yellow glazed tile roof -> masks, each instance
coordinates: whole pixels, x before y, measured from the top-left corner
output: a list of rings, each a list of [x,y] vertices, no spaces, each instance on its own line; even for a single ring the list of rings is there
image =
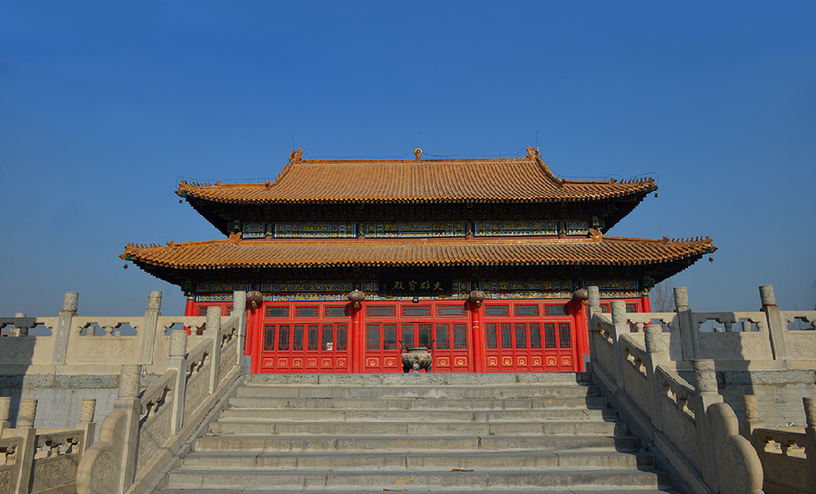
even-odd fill
[[[556,178],[537,153],[529,147],[530,153],[526,158],[492,159],[386,160],[304,160],[294,154],[274,182],[250,184],[204,184],[181,182],[177,192],[180,196],[218,203],[309,203],[374,202],[551,201],[577,201],[615,198],[650,192],[658,189],[652,178],[618,183],[613,179],[606,181],[573,181]]]
[[[699,256],[716,250],[709,237],[684,240],[657,240],[596,236],[564,239],[538,237],[521,239],[516,238],[372,239],[333,239],[329,240],[283,239],[245,240],[235,233],[231,238],[222,240],[180,243],[168,242],[167,246],[129,244],[120,257],[138,263],[177,269],[244,268],[361,266],[528,265],[639,265],[661,263]]]

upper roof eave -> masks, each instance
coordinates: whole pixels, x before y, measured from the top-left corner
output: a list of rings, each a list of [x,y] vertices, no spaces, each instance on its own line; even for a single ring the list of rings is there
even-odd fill
[[[395,159],[302,159],[302,150],[293,151],[288,162],[275,180],[263,183],[235,184],[180,182],[176,193],[182,197],[195,198],[205,203],[238,204],[399,203],[528,202],[548,202],[604,200],[643,195],[657,189],[653,179],[647,178],[620,182],[614,179],[603,181],[568,180],[556,177],[542,159],[537,148],[528,147],[528,156],[519,158],[445,159],[421,159],[421,149],[415,160]]]

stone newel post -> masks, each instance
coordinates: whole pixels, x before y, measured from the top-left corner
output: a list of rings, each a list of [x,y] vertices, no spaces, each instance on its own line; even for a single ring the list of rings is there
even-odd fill
[[[0,437],[2,437],[3,430],[9,428],[10,424],[10,417],[11,397],[0,397]]]
[[[161,315],[161,309],[162,291],[150,291],[148,297],[148,303],[144,318],[143,325],[139,332],[139,347],[140,363],[146,365],[153,364],[154,352],[156,336],[158,329],[158,319]]]
[[[631,332],[627,323],[627,319],[625,301],[621,300],[613,300],[611,304],[612,320],[613,320],[612,331],[614,363],[614,368],[616,383],[617,387],[622,390],[625,388],[624,384],[622,362],[619,339],[621,334]]]
[[[757,395],[744,395],[742,398],[744,411],[743,432],[744,437],[753,445],[755,449],[758,449],[754,434],[755,429],[764,427],[764,422],[761,418],[759,410]]]
[[[682,356],[684,361],[694,360],[701,354],[698,331],[693,323],[692,312],[689,306],[689,302],[688,291],[686,287],[674,287],[674,294],[676,310],[678,316],[679,328],[682,350]]]
[[[650,415],[652,423],[657,430],[663,432],[663,427],[662,414],[660,408],[660,397],[662,388],[662,384],[656,376],[658,365],[666,363],[668,359],[668,354],[664,346],[662,338],[662,326],[655,324],[645,325],[645,342],[647,357],[647,362],[644,362],[647,373],[647,381],[650,386],[649,390],[651,411]]]
[[[120,448],[121,456],[119,486],[119,492],[125,492],[132,484],[134,479],[138,454],[138,430],[141,411],[141,402],[139,398],[140,386],[141,365],[123,365],[119,378],[119,394],[114,403],[114,411],[121,410],[125,412],[126,416],[122,429],[118,431],[119,436],[113,446]]]
[[[771,347],[774,360],[784,360],[788,358],[788,349],[786,341],[786,336],[787,326],[782,317],[779,308],[776,304],[774,290],[772,285],[764,285],[759,287],[762,306],[761,311],[765,313],[767,317]]]
[[[213,348],[211,355],[210,366],[210,374],[209,393],[212,394],[216,390],[219,379],[219,368],[221,348],[221,338],[220,334],[221,324],[221,306],[211,306],[207,307],[205,336],[212,340]]]
[[[175,434],[181,429],[184,415],[184,401],[186,390],[187,367],[186,352],[188,337],[187,331],[182,330],[173,330],[170,335],[169,356],[166,366],[168,370],[171,369],[176,369],[176,377],[173,390],[172,399],[171,435]]]
[[[711,431],[711,426],[707,412],[709,406],[714,403],[722,403],[722,398],[718,393],[717,379],[714,360],[693,360],[692,364],[695,380],[694,384],[695,392],[692,405],[696,423],[697,440],[700,450],[703,478],[708,485],[713,487],[717,485],[718,477],[715,458],[713,437],[715,431]]]
[[[81,403],[80,418],[77,428],[84,431],[84,443],[82,448],[82,452],[86,451],[93,443],[95,432],[95,425],[94,421],[96,404],[96,399],[83,399]]]
[[[78,307],[78,292],[65,292],[62,310],[59,315],[58,322],[52,334],[55,336],[52,363],[57,364],[64,364],[65,362],[68,345],[68,341],[72,326],[72,319],[76,314]]]
[[[20,403],[17,422],[17,428],[30,428],[34,427],[36,412],[38,401],[35,399],[23,399]]]
[[[589,344],[590,362],[596,362],[594,335],[598,330],[597,323],[595,320],[595,316],[602,314],[602,310],[600,304],[600,298],[599,289],[596,285],[587,287],[588,297],[588,336]],[[587,369],[587,371],[591,371],[593,369]]]
[[[816,477],[816,398],[812,397],[803,398],[803,404],[805,409],[806,419],[806,445],[807,459],[810,466],[810,471],[812,476]]]
[[[12,492],[29,492],[30,483],[31,479],[29,474],[32,470],[36,447],[36,430],[34,427],[36,417],[37,403],[37,399],[26,399],[21,400],[18,412],[17,425],[15,436],[23,438],[23,442],[21,447],[16,456],[21,464],[16,489]]]
[[[233,297],[233,310],[232,314],[240,318],[238,331],[237,352],[237,364],[241,366],[243,357],[246,338],[246,325],[247,321],[246,312],[246,298],[247,296],[245,291],[235,291]]]

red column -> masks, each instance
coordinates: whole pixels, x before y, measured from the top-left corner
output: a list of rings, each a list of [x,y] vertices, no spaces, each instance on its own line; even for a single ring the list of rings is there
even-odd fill
[[[585,372],[584,355],[589,353],[588,350],[588,312],[585,305],[579,300],[573,299],[571,303],[571,312],[575,314],[574,321],[575,332],[574,336],[575,346],[575,354],[576,370],[579,372]]]
[[[256,328],[261,310],[257,309],[252,309],[250,304],[248,304],[246,310],[246,326],[245,345],[243,355],[251,355],[253,348],[255,348],[254,343],[257,331]]]
[[[195,316],[195,296],[188,296],[186,300],[185,309],[185,316]],[[191,334],[190,328],[185,326],[183,329],[189,334]]]
[[[362,373],[362,368],[363,352],[361,323],[362,315],[362,303],[360,303],[360,307],[356,308],[354,306],[353,302],[350,307],[352,321],[351,325],[350,344],[351,373]]]
[[[647,295],[641,297],[641,302],[642,312],[651,312],[650,299],[650,298],[647,293]]]
[[[260,333],[262,329],[263,310],[264,312],[263,304],[253,309],[250,304],[247,315],[248,322],[247,325],[248,329],[245,347],[245,354],[251,355],[251,373],[256,374],[260,373],[261,363],[261,356]]]
[[[469,305],[471,316],[471,322],[472,336],[471,340],[472,344],[472,351],[471,353],[473,361],[472,368],[475,373],[484,373],[484,362],[485,358],[484,353],[483,331],[481,325],[481,307],[477,307],[476,304],[469,303]]]

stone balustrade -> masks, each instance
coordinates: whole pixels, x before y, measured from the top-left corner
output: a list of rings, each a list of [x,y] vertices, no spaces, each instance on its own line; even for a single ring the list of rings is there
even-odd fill
[[[94,419],[96,401],[92,399],[81,400],[80,423],[72,430],[58,430],[38,429],[34,427],[38,401],[33,399],[21,400],[15,429],[9,427],[11,397],[0,398],[0,452],[5,461],[0,467],[0,494],[50,493],[59,492],[75,492],[77,468],[83,456],[93,439],[95,426]]]
[[[589,287],[589,333],[592,378],[645,442],[662,467],[674,473],[674,477],[686,482],[686,490],[701,493],[760,493],[762,488],[762,467],[758,456],[752,445],[739,434],[739,422],[735,413],[719,394],[714,359],[696,359],[689,362],[693,375],[693,384],[684,379],[670,363],[673,355],[693,355],[701,340],[688,334],[673,343],[671,337],[672,331],[690,329],[694,316],[680,292],[677,313],[627,314],[623,301],[613,301],[610,315],[601,311],[598,287]]]
[[[193,335],[206,326],[206,316],[161,316],[161,291],[150,291],[144,317],[90,317],[77,315],[78,293],[66,292],[62,310],[57,317],[30,317],[23,313],[18,313],[13,317],[0,317],[0,329],[5,337],[0,347],[0,374],[11,373],[81,375],[117,375],[122,364],[142,365],[148,374],[160,374],[164,372],[170,338],[168,330],[174,327],[192,330]],[[231,318],[221,315],[222,324]],[[202,336],[192,336],[193,341],[200,341]],[[33,328],[39,328],[36,332],[49,334],[32,334]],[[121,328],[131,328],[123,332]]]
[[[680,371],[691,371],[691,361],[709,358],[717,361],[718,370],[763,369],[767,370],[802,369],[816,369],[816,311],[782,311],[777,307],[772,285],[760,286],[762,310],[752,312],[693,312],[689,306],[688,290],[682,286],[674,289],[677,311],[670,313],[626,313],[625,318],[631,332],[643,334],[649,326],[659,326],[661,330],[659,335],[661,352],[665,354],[668,366]],[[594,330],[603,324],[611,324],[611,314],[602,314],[595,315]],[[708,331],[700,329],[707,323],[714,326]]]
[[[757,451],[765,473],[764,489],[767,494],[811,493],[816,492],[816,398],[808,397],[802,399],[806,416],[806,427],[791,426],[785,427],[766,427],[759,412],[758,397],[754,395],[743,396],[745,415],[743,434],[754,446]]]
[[[182,449],[192,441],[202,424],[208,422],[237,385],[240,375],[246,324],[244,292],[235,292],[233,316],[221,317],[220,307],[209,307],[206,317],[185,321],[186,327],[205,328],[202,336],[191,336],[184,330],[173,330],[167,338],[165,372],[140,394],[140,377],[145,371],[144,365],[134,364],[122,366],[119,381],[119,392],[112,411],[102,422],[97,443],[90,447],[79,464],[76,483],[78,494],[115,494],[151,492],[163,483],[167,472],[180,460]]]

